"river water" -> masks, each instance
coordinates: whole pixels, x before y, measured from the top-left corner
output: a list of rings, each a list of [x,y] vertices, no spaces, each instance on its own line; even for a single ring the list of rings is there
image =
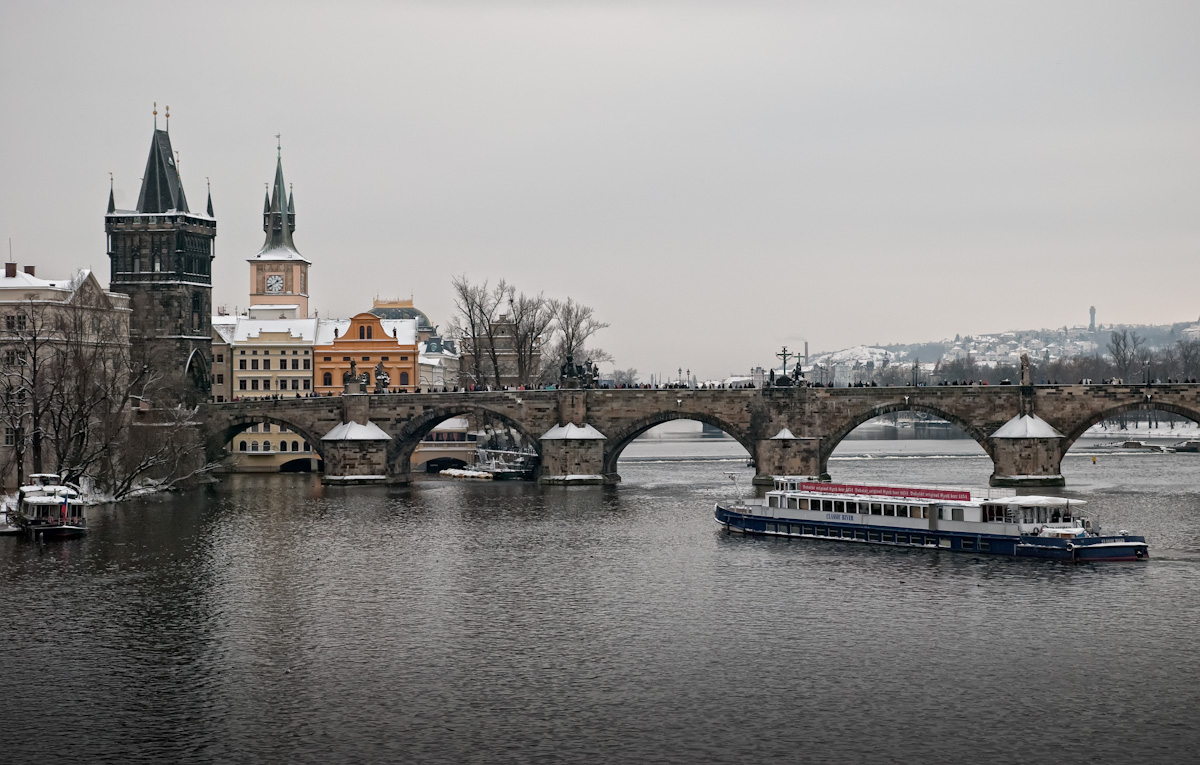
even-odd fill
[[[16,763],[94,762],[435,763],[1068,762],[1195,761],[1200,687],[1200,455],[1071,451],[1064,463],[1070,495],[1085,499],[1106,528],[1144,532],[1154,556],[1148,563],[1076,566],[951,553],[729,536],[710,519],[714,500],[747,490],[752,473],[732,441],[637,441],[620,461],[621,486],[600,488],[426,479],[408,488],[325,488],[312,475],[231,476],[209,489],[93,510],[87,539],[43,545],[0,537],[0,759]],[[970,441],[859,442],[845,442],[830,463],[834,480],[984,485],[991,463]]]

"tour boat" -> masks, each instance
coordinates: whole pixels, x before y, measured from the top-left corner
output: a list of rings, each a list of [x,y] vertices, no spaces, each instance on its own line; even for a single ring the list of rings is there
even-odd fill
[[[80,536],[87,532],[85,507],[76,489],[59,483],[59,477],[54,474],[35,474],[30,476],[31,484],[20,487],[15,522],[20,529],[31,536],[39,536],[44,539]]]
[[[763,499],[748,499],[716,504],[715,519],[729,531],[753,534],[860,542],[864,543],[1072,561],[1145,560],[1150,554],[1143,536],[1133,536],[1124,531],[1103,535],[1098,524],[1077,511],[1084,501],[1052,496],[1013,496],[1011,490],[987,490],[979,492],[964,489],[832,484],[799,477],[779,476]]]

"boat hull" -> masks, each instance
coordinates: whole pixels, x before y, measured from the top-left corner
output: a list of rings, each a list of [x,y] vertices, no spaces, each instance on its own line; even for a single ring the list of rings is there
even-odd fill
[[[1057,560],[1070,562],[1137,561],[1149,559],[1149,552],[1144,537],[1128,535],[1071,539],[1059,539],[1029,536],[1010,536],[905,528],[832,520],[800,520],[738,512],[737,508],[723,506],[718,503],[715,509],[714,519],[729,531],[757,535],[790,537],[962,552]]]

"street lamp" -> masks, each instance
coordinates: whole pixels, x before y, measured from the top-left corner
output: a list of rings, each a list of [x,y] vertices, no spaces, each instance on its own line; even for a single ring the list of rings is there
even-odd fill
[[[686,384],[689,389],[692,387],[691,384],[691,378],[690,367],[687,371]]]
[[[682,383],[682,378],[683,370],[682,368],[678,368],[677,373],[677,382]]]

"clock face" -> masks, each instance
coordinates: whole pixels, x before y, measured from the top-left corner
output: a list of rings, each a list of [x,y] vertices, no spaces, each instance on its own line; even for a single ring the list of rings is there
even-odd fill
[[[283,289],[284,283],[283,276],[278,274],[270,274],[266,280],[266,288],[269,293],[280,293]]]

